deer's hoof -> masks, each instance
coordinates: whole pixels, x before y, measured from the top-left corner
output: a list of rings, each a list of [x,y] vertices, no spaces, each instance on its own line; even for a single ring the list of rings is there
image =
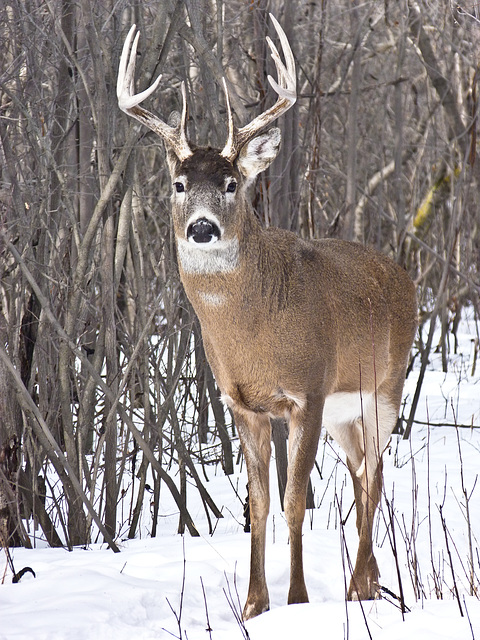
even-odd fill
[[[347,595],[347,599],[351,601],[368,600],[373,600],[381,597],[378,581],[378,577],[374,580],[367,578],[363,580],[359,580],[353,577],[352,578]]]
[[[250,602],[248,599],[243,609],[243,613],[242,617],[244,621],[251,619],[269,610],[269,601],[258,601],[260,600]]]

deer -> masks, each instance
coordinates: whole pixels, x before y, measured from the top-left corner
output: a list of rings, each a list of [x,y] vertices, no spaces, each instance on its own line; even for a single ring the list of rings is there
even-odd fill
[[[343,450],[353,483],[359,545],[347,595],[350,600],[375,599],[379,594],[379,569],[373,552],[372,529],[383,486],[382,455],[397,422],[409,357],[417,326],[417,307],[415,287],[407,272],[390,257],[360,244],[335,238],[304,239],[292,231],[262,226],[254,213],[248,191],[258,174],[270,165],[278,153],[282,135],[277,127],[267,128],[297,102],[295,60],[284,31],[274,16],[270,15],[283,52],[284,62],[273,41],[266,37],[279,79],[267,78],[277,95],[276,103],[239,129],[234,120],[227,85],[223,80],[228,134],[224,149],[196,146],[187,137],[186,85],[181,86],[183,104],[181,113],[167,123],[140,105],[159,87],[161,75],[145,90],[135,94],[135,65],[139,35],[134,24],[129,31],[120,59],[117,87],[118,107],[157,134],[164,142],[172,184],[171,213],[181,282],[199,320],[205,352],[225,405],[231,410],[247,467],[251,526],[250,577],[243,617],[245,621],[270,609],[265,572],[266,524],[270,506],[269,471],[271,455],[271,418],[284,418],[288,423],[288,472],[284,503],[290,546],[290,582],[287,603],[308,603],[302,556],[302,534],[308,482],[315,460],[322,425]]]

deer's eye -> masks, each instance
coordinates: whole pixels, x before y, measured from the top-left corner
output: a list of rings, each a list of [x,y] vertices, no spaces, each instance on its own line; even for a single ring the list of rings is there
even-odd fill
[[[185,187],[183,183],[181,182],[174,182],[174,186],[177,193],[181,193],[185,191]]]
[[[227,186],[226,191],[228,193],[234,193],[236,190],[237,184],[235,181],[231,181]]]

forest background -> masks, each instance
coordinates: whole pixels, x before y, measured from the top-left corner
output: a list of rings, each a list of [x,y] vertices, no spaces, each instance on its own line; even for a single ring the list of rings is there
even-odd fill
[[[160,489],[170,491],[179,509],[179,532],[198,533],[188,510],[187,492],[198,491],[211,521],[221,515],[208,490],[208,467],[214,464],[230,475],[236,462],[235,427],[223,406],[204,354],[198,324],[179,281],[169,214],[170,185],[162,141],[118,111],[115,88],[120,51],[131,23],[136,23],[141,33],[136,86],[141,91],[161,72],[163,80],[147,106],[165,118],[179,106],[181,81],[187,84],[190,138],[202,145],[223,146],[227,133],[221,79],[226,76],[239,125],[247,122],[275,100],[266,78],[273,64],[267,55],[265,35],[273,36],[267,12],[271,11],[284,27],[296,59],[299,94],[297,104],[280,121],[283,144],[275,163],[260,177],[251,198],[262,223],[297,230],[304,238],[340,237],[375,246],[405,266],[418,286],[420,330],[412,354],[424,371],[433,348],[440,350],[445,371],[463,307],[472,306],[478,321],[480,284],[480,170],[477,139],[480,38],[480,8],[473,3],[452,3],[448,0],[359,1],[355,0],[154,0],[0,0],[0,478],[0,534],[3,544],[31,545],[33,526],[49,545],[70,547],[104,539],[114,548],[119,537],[137,537],[141,524],[152,537],[158,532]],[[280,494],[285,483],[285,424],[275,423],[274,436]],[[415,399],[403,425],[406,438],[415,426]],[[433,328],[440,321],[441,341],[433,344]]]

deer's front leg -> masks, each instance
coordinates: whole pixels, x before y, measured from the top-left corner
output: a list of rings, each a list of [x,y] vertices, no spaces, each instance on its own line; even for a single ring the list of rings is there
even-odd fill
[[[269,510],[269,468],[271,453],[271,427],[269,418],[265,415],[250,413],[238,412],[234,410],[234,416],[247,466],[249,489],[249,496],[251,527],[251,545],[250,580],[247,600],[242,614],[245,620],[256,616],[269,609],[269,598],[265,575],[265,546],[266,522]]]
[[[290,585],[288,599],[288,604],[308,602],[308,596],[305,584],[303,566],[302,531],[306,505],[306,498],[308,482],[315,459],[321,427],[322,402],[307,403],[305,409],[292,412],[290,420],[288,477],[284,501],[285,513],[289,529],[291,561],[290,578]]]

